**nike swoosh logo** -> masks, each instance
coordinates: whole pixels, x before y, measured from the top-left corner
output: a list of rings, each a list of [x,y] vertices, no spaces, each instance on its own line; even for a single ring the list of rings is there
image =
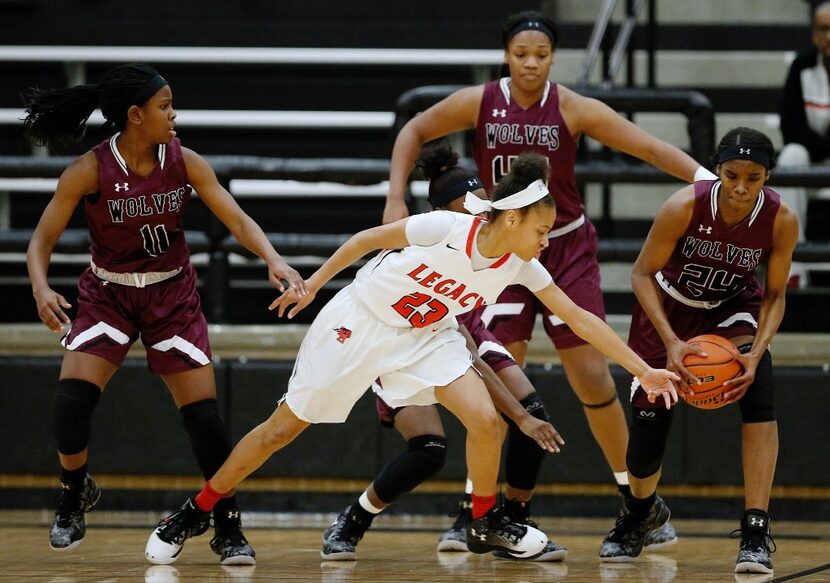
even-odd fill
[[[453,250],[458,250],[458,249],[450,245],[451,244],[446,244],[446,247]]]

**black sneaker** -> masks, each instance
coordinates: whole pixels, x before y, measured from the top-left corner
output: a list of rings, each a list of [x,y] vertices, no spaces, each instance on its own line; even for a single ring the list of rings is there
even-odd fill
[[[631,561],[640,555],[643,549],[645,537],[650,532],[663,526],[670,519],[670,511],[662,498],[658,495],[647,516],[643,520],[626,510],[616,521],[615,526],[602,542],[600,552],[600,560],[606,562],[626,562]]]
[[[61,482],[61,490],[58,495],[55,516],[49,532],[50,548],[59,551],[72,549],[80,544],[85,537],[86,528],[84,514],[92,510],[100,498],[101,491],[91,476],[87,475],[81,488],[74,488],[69,484]]]
[[[342,512],[338,516],[324,532],[322,536],[323,545],[320,555],[323,560],[356,560],[356,546],[363,537],[366,531],[371,525],[372,519],[368,520],[355,509],[354,505],[350,505]]]
[[[745,512],[741,520],[741,528],[731,533],[730,537],[734,538],[741,537],[741,543],[736,562],[735,573],[754,573],[773,574],[771,555],[776,549],[775,542],[769,531],[769,518],[767,513],[760,510],[750,509]]]
[[[494,506],[486,515],[471,521],[467,528],[466,534],[468,550],[474,553],[481,554],[499,550],[506,550],[513,558],[529,558],[542,552],[548,541],[546,535],[534,527],[510,521],[504,514],[502,508]]]
[[[471,520],[471,507],[472,509],[471,495],[465,494],[462,500],[459,502],[457,511],[449,514],[456,517],[454,522],[450,529],[443,533],[439,538],[437,546],[437,551],[442,552],[447,551],[468,552],[466,533],[467,527]]]
[[[512,499],[507,499],[504,504],[504,512],[505,516],[509,521],[537,528],[539,528],[535,521],[531,520],[529,516],[530,512],[529,502],[524,502]],[[545,562],[563,561],[567,556],[568,552],[566,548],[548,539],[547,543],[541,552],[525,560]],[[498,550],[493,552],[494,556],[504,559],[514,559],[518,558],[503,550]]]
[[[194,497],[189,497],[180,509],[162,520],[150,536],[145,549],[145,557],[151,562],[157,564],[166,564],[173,563],[178,557],[187,538],[203,534],[209,527],[210,512],[203,512],[196,505]]]
[[[214,509],[215,536],[210,542],[210,547],[214,553],[220,556],[220,565],[256,565],[255,552],[242,533],[239,508],[234,507],[224,509],[219,515]]]

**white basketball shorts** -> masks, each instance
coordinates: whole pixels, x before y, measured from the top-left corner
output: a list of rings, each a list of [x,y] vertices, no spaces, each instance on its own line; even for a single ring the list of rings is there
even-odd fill
[[[472,364],[472,357],[453,317],[441,322],[438,329],[431,327],[419,329],[393,327],[379,320],[356,298],[351,285],[341,290],[321,311],[311,325],[301,345],[284,400],[299,419],[314,423],[333,423],[344,422],[357,400],[368,390],[375,379],[380,378],[385,388],[377,393],[392,407],[411,405],[426,405],[435,403],[434,387],[446,385],[462,376]]]

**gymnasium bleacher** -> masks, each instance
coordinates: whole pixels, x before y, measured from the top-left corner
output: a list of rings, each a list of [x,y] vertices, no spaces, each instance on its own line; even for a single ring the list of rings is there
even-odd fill
[[[560,22],[561,40],[552,79],[570,86],[576,85],[600,0],[453,2],[431,7],[384,2],[328,3],[324,8],[297,1],[234,3],[148,0],[127,20],[118,3],[96,3],[95,10],[79,14],[69,0],[25,0],[0,5],[5,32],[0,49],[0,204],[0,340],[0,367],[8,379],[32,370],[45,400],[58,358],[53,335],[37,323],[23,258],[28,237],[51,193],[50,183],[26,182],[22,178],[54,180],[63,164],[51,164],[24,142],[14,112],[20,109],[19,90],[28,86],[63,86],[72,78],[98,79],[114,62],[2,57],[5,49],[33,45],[76,46],[123,47],[217,47],[242,51],[255,47],[293,49],[295,62],[256,62],[252,51],[238,60],[170,58],[154,63],[172,84],[183,144],[235,171],[222,175],[243,206],[306,275],[345,235],[378,223],[382,212],[385,172],[391,150],[396,99],[407,90],[428,85],[466,85],[494,76],[498,68],[498,31],[505,15],[527,8],[541,8]],[[697,0],[693,3],[654,0],[657,28],[650,34],[645,12],[631,42],[634,87],[648,87],[649,48],[654,48],[656,88],[699,92],[714,105],[716,137],[737,124],[764,130],[781,146],[776,114],[778,94],[794,51],[808,47],[807,4],[796,0]],[[308,310],[294,325],[281,325],[263,310],[274,294],[263,279],[264,269],[223,232],[196,200],[186,220],[214,345],[227,361],[218,365],[226,414],[232,419],[235,438],[277,399],[290,368],[285,365],[315,310]],[[625,336],[632,297],[628,280],[632,260],[656,209],[681,183],[650,179],[639,182],[628,180],[612,183],[607,197],[600,180],[585,182],[585,196],[590,216],[603,224],[603,276],[611,323]],[[793,291],[780,345],[792,369],[785,385],[810,391],[788,414],[787,419],[812,419],[818,414],[808,406],[827,382],[829,316],[823,308],[830,294],[830,278],[818,271],[809,289]],[[547,480],[608,483],[603,463],[581,418],[562,422],[581,448],[542,478]],[[49,274],[55,288],[70,297],[86,261],[83,217],[77,212]],[[665,474],[667,483],[707,483],[714,463],[737,452],[730,446],[712,459],[698,460],[682,442]],[[688,150],[691,145],[685,117],[681,113],[640,112],[632,118],[647,131]],[[374,448],[361,465],[339,471],[337,477],[368,478],[384,450],[394,451],[394,440],[373,433],[351,444],[340,444],[332,457]],[[806,472],[796,444],[783,443],[778,485],[830,486],[827,477],[814,468]],[[123,449],[101,453],[109,472],[196,473],[189,458],[165,456],[163,464],[122,465]],[[531,348],[531,378],[542,386],[565,382],[547,340],[538,333]],[[13,457],[0,467],[0,474],[47,474],[54,468],[50,456]],[[827,244],[830,201],[812,200],[807,233],[810,242]],[[370,62],[383,56],[387,46],[429,56],[417,64]],[[119,417],[100,430],[101,434],[150,424],[154,414],[141,412],[129,421]],[[54,150],[52,156],[75,156],[102,139],[101,131],[91,127],[83,143]],[[306,475],[315,469],[283,465],[263,469],[266,475]],[[344,63],[343,49],[371,49],[364,64]],[[482,64],[458,64],[451,51],[476,50]],[[46,410],[41,405],[19,413],[21,423],[34,424]],[[723,431],[726,421],[702,422],[700,412],[690,412],[703,431]],[[122,383],[151,383],[133,362]],[[174,420],[167,419],[172,434],[164,452],[184,443]],[[261,168],[251,156],[301,163]],[[588,144],[582,165],[606,157]],[[414,207],[423,209],[423,185],[414,184]],[[5,157],[41,166],[28,174]],[[317,309],[348,276],[348,272],[318,299]],[[354,413],[361,422],[371,423],[372,412],[364,406]],[[338,159],[358,165],[358,173],[330,163]],[[631,162],[613,154],[606,161],[626,168]],[[830,262],[830,256],[804,252],[813,262]],[[579,409],[569,391],[563,400],[571,412]],[[282,359],[278,362],[247,364],[245,358]],[[619,3],[613,22],[620,22],[626,3]],[[616,373],[622,396],[626,393],[624,374]],[[740,482],[738,474],[719,477],[725,483]],[[461,478],[457,466],[444,472],[447,477]],[[229,125],[240,112],[249,112],[248,119]],[[226,384],[239,391],[231,402]],[[281,343],[268,338],[274,334],[289,338]],[[331,49],[326,60],[314,49]],[[615,84],[626,85],[626,68]],[[48,449],[48,441],[40,438],[35,444]]]

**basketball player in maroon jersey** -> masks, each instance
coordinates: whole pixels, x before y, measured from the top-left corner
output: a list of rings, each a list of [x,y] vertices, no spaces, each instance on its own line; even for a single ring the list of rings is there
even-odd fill
[[[408,122],[399,133],[394,146],[384,222],[391,222],[408,214],[402,198],[409,174],[422,143],[455,132],[476,128],[474,152],[480,175],[487,193],[509,169],[511,161],[522,152],[535,151],[547,157],[551,165],[548,185],[559,210],[548,246],[540,259],[558,284],[577,304],[603,318],[605,313],[596,254],[597,240],[595,228],[586,216],[574,174],[578,139],[585,134],[605,145],[641,159],[686,182],[705,177],[716,178],[679,149],[653,137],[599,101],[585,97],[549,80],[557,37],[554,23],[536,11],[516,13],[507,19],[502,30],[505,63],[511,76],[482,85],[461,89]],[[582,403],[588,422],[613,472],[622,496],[630,496],[625,463],[627,436],[626,419],[605,359],[598,351],[579,338],[561,319],[547,311],[523,290],[511,286],[502,294],[497,305],[487,307],[483,320],[519,363],[523,365],[537,310],[542,312],[546,331],[556,347],[571,386]],[[676,536],[670,524],[651,536],[648,542],[654,546],[676,543]]]
[[[397,430],[407,442],[407,449],[388,462],[362,494],[346,508],[324,532],[321,558],[328,560],[355,560],[356,547],[376,516],[397,499],[440,471],[445,462],[447,443],[443,426],[436,406],[408,406],[392,408],[375,395],[380,424]],[[475,360],[474,364],[491,392],[493,385],[501,385],[500,390],[509,391],[527,413],[522,419],[513,420],[505,413],[501,414],[507,425],[507,450],[505,456],[506,501],[505,512],[516,522],[533,525],[530,515],[530,501],[546,452],[532,437],[539,423],[551,421],[542,400],[531,383],[506,350],[480,320],[481,310],[475,310],[456,317]],[[463,205],[464,196],[468,191],[484,199],[486,195],[476,174],[458,165],[458,156],[445,141],[425,144],[416,163],[429,180],[429,203],[433,209],[467,213]],[[467,551],[466,528],[471,519],[472,480],[467,479],[467,493],[461,502],[452,528],[440,536],[438,551]],[[529,561],[563,561],[567,556],[567,548],[549,539],[546,547]],[[512,560],[511,554],[495,550],[494,556]],[[545,175],[545,158],[540,158],[540,174]],[[565,442],[559,438],[559,446]]]
[[[281,277],[300,290],[305,290],[302,278],[275,251],[258,225],[241,210],[202,157],[182,147],[175,131],[175,116],[170,85],[154,70],[142,65],[123,65],[108,72],[99,84],[49,91],[31,89],[26,96],[26,131],[33,142],[47,146],[63,138],[80,138],[91,113],[99,106],[109,126],[119,132],[76,159],[61,175],[56,192],[41,217],[27,251],[28,268],[39,317],[56,334],[72,323],[61,342],[65,349],[54,406],[53,423],[61,469],[61,490],[50,532],[50,546],[57,551],[76,547],[85,537],[84,513],[92,509],[101,495],[87,468],[92,412],[106,386],[139,336],[146,347],[148,368],[166,383],[179,410],[199,465],[206,478],[212,476],[232,450],[229,435],[219,413],[207,329],[196,287],[196,274],[189,257],[182,222],[193,189],[242,244],[267,262],[270,282],[282,291]],[[73,305],[49,287],[47,273],[52,251],[78,204],[83,202],[90,233],[91,264],[80,277],[76,316],[71,321],[67,311]],[[235,496],[223,500],[214,513],[216,534],[210,545],[223,564],[255,564],[255,553],[243,535]]]
[[[716,334],[730,339],[739,349],[744,373],[727,383],[726,402],[739,404],[742,418],[742,451],[746,509],[741,519],[741,542],[735,572],[772,573],[768,507],[778,448],[778,435],[775,417],[771,356],[767,349],[784,316],[785,296],[792,255],[799,234],[796,214],[780,202],[779,194],[765,185],[774,162],[774,146],[765,134],[742,126],[728,132],[720,142],[713,160],[720,180],[700,181],[677,192],[661,207],[633,269],[632,283],[637,299],[628,343],[647,363],[664,365],[680,374],[680,390],[690,391],[688,384],[697,380],[683,365],[684,355],[704,353],[685,341],[700,334]],[[600,555],[604,561],[631,560],[641,552],[643,531],[668,518],[668,512],[656,492],[673,410],[653,405],[636,383],[632,387],[632,424],[627,456],[633,498],[627,505],[628,510],[603,542]],[[768,262],[763,290],[753,273],[762,261]]]

